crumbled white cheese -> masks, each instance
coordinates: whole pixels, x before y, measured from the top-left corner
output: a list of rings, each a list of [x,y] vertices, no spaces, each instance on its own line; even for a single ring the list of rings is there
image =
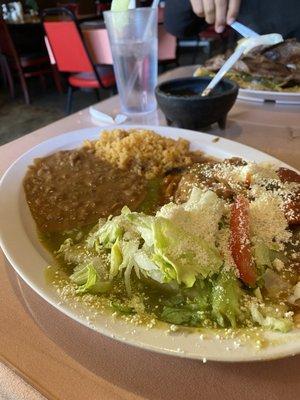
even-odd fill
[[[288,298],[290,299],[288,299],[291,304],[295,304],[300,298],[300,282],[299,282],[294,286],[293,290],[293,294]]]
[[[274,241],[279,244],[283,242],[287,242],[291,236],[291,232],[287,231],[288,224],[282,209],[282,201],[270,191],[266,191],[260,195],[260,196],[250,203],[250,231],[252,238],[262,240],[267,245],[271,247],[274,243]]]
[[[218,163],[213,166],[213,174],[219,178],[219,179],[224,180],[234,189],[238,189],[242,185],[246,183],[260,183],[264,180],[277,179],[278,181],[278,176],[276,173],[276,167],[270,164],[257,164],[249,161],[246,165],[237,165],[229,163]]]
[[[142,298],[140,296],[134,295],[130,300],[128,304],[130,308],[131,307],[134,308],[137,313],[143,313],[145,310],[145,306],[144,306]]]
[[[230,248],[230,230],[228,226],[227,228],[223,228],[218,232],[217,239],[217,245],[220,252],[224,261],[224,270],[228,271],[233,270],[238,278],[239,276],[239,272],[237,268],[233,268],[235,265],[235,263],[232,256]]]
[[[188,233],[211,242],[215,242],[215,236],[218,231],[218,225],[222,216],[226,211],[225,202],[221,199],[213,192],[209,190],[203,191],[195,186],[192,190],[190,198],[187,202],[181,205],[177,205],[172,202],[161,208],[157,215],[170,219],[179,227]]]
[[[171,324],[169,328],[171,332],[176,332],[178,330],[178,326],[173,324],[172,325]]]
[[[250,180],[252,185],[255,184],[261,184],[263,181],[268,180],[278,180],[278,176],[276,172],[277,168],[273,165],[268,163],[264,163],[258,164],[251,162],[250,162],[245,166],[243,167],[243,171],[245,178],[250,175]]]
[[[281,259],[275,258],[273,262],[273,265],[277,271],[281,271],[284,267],[284,263],[280,260]]]

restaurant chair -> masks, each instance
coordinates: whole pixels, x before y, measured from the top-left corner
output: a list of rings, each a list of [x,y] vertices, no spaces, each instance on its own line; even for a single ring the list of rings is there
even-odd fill
[[[164,23],[165,15],[165,8],[160,6],[158,8],[158,21],[159,25],[160,23]]]
[[[15,96],[15,92],[13,79],[11,71],[9,67],[8,61],[6,55],[2,54],[0,48],[0,67],[3,80],[5,87],[7,87],[8,86],[11,98],[14,98]]]
[[[15,91],[13,77],[13,75],[17,75],[20,80],[23,93],[26,104],[30,104],[30,98],[27,83],[27,78],[38,77],[42,85],[45,86],[45,75],[52,74],[57,88],[58,89],[55,73],[51,67],[47,54],[30,54],[32,53],[24,54],[19,54],[13,41],[6,23],[1,17],[0,19],[0,44],[1,64],[1,68],[5,76],[5,81],[8,81],[11,96],[14,97]]]
[[[159,24],[158,27],[158,61],[163,70],[169,64],[174,64],[178,67],[177,46],[177,38],[166,31],[166,30],[163,24]]]
[[[115,88],[115,77],[111,67],[107,68],[94,63],[85,42],[77,20],[74,14],[66,8],[52,8],[43,10],[42,18],[44,27],[49,44],[59,72],[68,73],[68,92],[66,109],[66,113],[70,114],[72,108],[73,92],[76,89],[94,89],[99,99],[99,90],[103,89],[107,89],[111,90]],[[59,20],[53,20],[54,15],[60,17]],[[60,19],[63,15],[64,19]]]
[[[90,55],[92,60],[96,60],[98,64],[104,65],[108,65],[113,66],[113,60],[112,56],[110,43],[107,29],[102,28],[100,29],[83,29],[82,31],[85,42]]]

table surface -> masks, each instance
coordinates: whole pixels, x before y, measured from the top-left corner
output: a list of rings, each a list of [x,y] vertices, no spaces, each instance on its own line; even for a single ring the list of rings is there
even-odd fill
[[[153,400],[208,399],[244,399],[293,400],[300,396],[299,356],[282,360],[254,363],[231,364],[212,362],[204,363],[161,355],[134,348],[111,340],[78,324],[56,310],[37,295],[23,282],[18,278],[1,253],[0,258],[0,352],[1,360],[21,376],[48,399],[85,399],[126,400],[149,399]],[[237,102],[230,113],[226,130],[221,131],[216,127],[212,127],[209,132],[249,145],[266,152],[300,169],[300,109],[297,107]],[[73,130],[95,126],[86,109],[70,116],[5,145],[0,148],[0,175],[22,153],[42,141],[54,136]],[[161,111],[129,122],[140,124],[166,124]],[[100,110],[115,115],[119,110],[118,98],[114,97],[96,105]],[[166,79],[178,76],[188,76],[194,67],[177,69],[164,75],[161,79]]]

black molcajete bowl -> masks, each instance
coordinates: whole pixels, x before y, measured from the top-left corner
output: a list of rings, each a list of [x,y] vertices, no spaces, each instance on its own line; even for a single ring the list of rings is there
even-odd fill
[[[183,78],[166,81],[160,84],[156,88],[156,98],[159,106],[165,115],[168,125],[194,130],[198,130],[207,127],[216,122],[218,123],[221,129],[225,129],[227,115],[235,102],[238,94],[238,85],[234,82],[224,78],[214,89],[209,96],[201,97],[201,93],[207,86],[211,79],[210,77],[190,77],[188,78]]]

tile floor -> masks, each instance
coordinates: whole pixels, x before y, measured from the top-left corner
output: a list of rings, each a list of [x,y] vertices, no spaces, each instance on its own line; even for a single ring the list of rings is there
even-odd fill
[[[31,104],[27,106],[24,102],[21,91],[17,87],[17,94],[15,99],[11,99],[3,86],[0,86],[0,146],[17,138],[49,124],[65,116],[65,112],[66,94],[59,94],[51,84],[44,93],[36,80],[30,84]],[[74,93],[73,112],[78,111],[98,101],[94,92],[81,92],[79,91]],[[109,95],[103,91],[100,99],[104,99]]]
[[[16,99],[11,99],[7,92],[0,77],[0,145],[4,144],[20,137],[49,124],[65,116],[66,93],[62,94],[57,93],[53,85],[52,81],[47,82],[47,90],[43,91],[38,80],[35,79],[29,82],[31,101],[30,105],[25,105],[20,87],[16,87]],[[74,93],[73,112],[87,107],[98,101],[94,92],[84,92],[78,91]],[[200,48],[194,58],[194,50],[190,49],[184,49],[180,52],[179,61],[179,65],[188,65],[192,63],[200,64],[206,56]],[[101,93],[101,101],[110,95],[106,92]],[[175,67],[171,64],[169,68]]]

